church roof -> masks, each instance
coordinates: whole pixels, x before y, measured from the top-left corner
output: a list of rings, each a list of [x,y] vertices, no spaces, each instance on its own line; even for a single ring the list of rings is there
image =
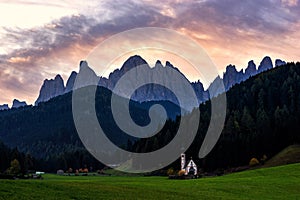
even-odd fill
[[[191,164],[193,165],[191,166],[196,166],[197,167],[196,163],[191,159],[190,161],[189,159],[188,163],[187,161],[184,167],[186,167]]]

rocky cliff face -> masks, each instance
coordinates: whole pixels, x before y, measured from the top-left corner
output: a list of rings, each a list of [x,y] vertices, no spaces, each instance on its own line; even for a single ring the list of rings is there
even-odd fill
[[[99,80],[99,78],[93,70],[89,67],[87,62],[85,61],[81,61],[80,63],[80,67],[79,72],[76,76],[76,85],[73,84],[73,89],[77,89],[83,87],[91,85],[97,85]],[[73,82],[74,84],[74,81]]]
[[[119,70],[115,70],[114,72],[110,74],[109,78],[107,81],[109,89],[113,90],[115,86],[122,76],[126,74],[129,78],[127,79],[133,81],[126,81],[126,88],[119,90],[114,90],[114,93],[124,97],[128,97],[129,89],[133,89],[134,93],[130,97],[131,99],[139,102],[150,101],[154,101],[165,100],[170,101],[178,105],[180,104],[177,97],[174,93],[181,96],[186,96],[187,90],[181,81],[189,82],[182,73],[181,75],[178,69],[173,66],[170,62],[166,62],[165,66],[158,60],[153,68],[150,67],[145,60],[144,60],[139,56],[134,56],[129,58]],[[199,102],[202,102],[204,97],[204,89],[202,83],[198,82],[191,85],[197,90],[196,95]],[[137,88],[134,81],[140,81],[144,83],[141,87]],[[187,102],[181,102],[182,106],[187,109],[191,109]],[[175,78],[175,72],[178,76],[178,71],[180,74],[181,79]],[[141,68],[136,68],[139,66]],[[130,71],[130,73],[126,72]]]
[[[279,59],[276,59],[275,62],[275,67],[281,66],[286,64],[286,62]]]
[[[249,61],[249,62],[244,74],[243,70],[242,70],[238,72],[235,67],[236,66],[231,65],[227,66],[226,71],[223,75],[223,79],[219,77],[217,77],[209,87],[210,88],[214,88],[215,94],[219,94],[221,90],[217,90],[216,87],[220,81],[221,80],[223,81],[224,85],[226,91],[230,89],[233,85],[237,84],[249,78],[250,77],[262,72],[273,68],[273,64],[271,58],[267,56],[268,57],[264,57],[259,66],[256,70],[256,66],[253,60]],[[285,64],[285,62],[281,60],[277,59],[275,63],[275,67],[280,66]],[[212,97],[212,95],[209,96]]]
[[[265,57],[264,57],[260,64],[258,68],[258,73],[261,73],[262,72],[273,68],[273,64],[271,58],[267,56]]]
[[[245,71],[244,80],[248,79],[248,78],[257,74],[256,66],[253,60],[252,60],[248,62],[248,65]]]
[[[126,60],[120,69],[117,69],[110,73],[108,80],[102,79],[102,81],[101,82],[105,84],[99,84],[102,86],[106,87],[111,90],[115,87],[115,85],[118,81],[124,74],[130,70],[135,68],[139,66],[147,67],[150,68],[147,62],[141,57],[137,55],[133,56],[130,57],[130,58]]]
[[[77,73],[73,71],[69,77],[67,81],[65,89],[65,93],[67,93],[73,90],[74,85],[77,75]]]
[[[233,86],[235,84],[240,83],[243,79],[243,75],[244,75],[242,70],[238,72],[236,69],[236,67],[232,65],[228,65],[230,66],[227,66],[226,71],[223,76],[223,80],[225,88],[225,90],[227,90]]]
[[[209,95],[207,90],[206,92],[205,90],[202,83],[199,81],[191,83],[194,90],[197,96],[198,100],[199,103],[203,102],[209,99]]]
[[[47,101],[54,97],[81,87],[98,84],[98,85],[113,90],[116,84],[124,74],[131,70],[136,73],[132,80],[142,79],[143,80],[149,80],[149,82],[154,83],[161,79],[165,81],[163,85],[170,85],[171,89],[154,84],[148,84],[136,89],[130,98],[136,101],[142,102],[156,100],[167,100],[172,102],[178,104],[178,100],[172,91],[174,91],[176,86],[181,85],[172,78],[174,76],[169,72],[176,70],[188,81],[182,73],[175,67],[171,63],[167,61],[165,66],[158,60],[152,69],[142,57],[135,55],[126,60],[120,69],[116,69],[110,74],[108,78],[102,77],[98,77],[92,69],[88,65],[87,61],[80,61],[80,69],[78,73],[72,72],[68,80],[65,89],[61,76],[57,75],[54,80],[45,80],[40,92],[39,98],[37,99],[36,104],[40,102]],[[211,94],[203,88],[203,84],[199,81],[191,84],[195,92],[199,102],[203,102],[216,95],[223,89],[217,89],[223,81],[226,92],[234,85],[259,73],[273,68],[273,64],[270,57],[264,57],[257,70],[253,60],[249,61],[244,74],[243,70],[238,71],[234,65],[228,65],[224,74],[223,73],[223,78],[217,77],[209,87]],[[184,95],[186,90],[180,86],[176,87],[177,93]],[[275,66],[279,66],[286,63],[278,58],[275,62]],[[136,70],[139,65],[143,68],[143,74],[137,74]],[[124,96],[125,94],[125,90],[123,91],[117,91],[117,95]],[[128,88],[133,87],[132,83],[127,83]],[[75,89],[74,87],[75,79],[77,84]]]
[[[59,75],[58,74],[55,78],[50,80],[46,79],[43,84],[41,88],[39,96],[35,103],[36,106],[38,103],[47,101],[54,97],[64,94],[65,89],[64,87],[64,83],[62,77]]]
[[[17,108],[27,106],[27,103],[24,101],[20,101],[16,99],[14,99],[13,102],[12,108]]]
[[[2,104],[4,105],[0,105],[0,110],[8,110],[9,109],[8,104]]]

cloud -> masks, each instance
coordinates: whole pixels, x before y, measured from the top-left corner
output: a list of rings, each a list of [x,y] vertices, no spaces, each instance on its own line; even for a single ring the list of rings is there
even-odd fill
[[[296,26],[297,28],[300,20],[299,6],[287,7],[278,0],[273,0],[261,1],[257,0],[249,1],[227,0],[209,0],[211,1],[183,2],[173,5],[175,7],[180,7],[177,10],[177,20],[173,26],[178,30],[182,30],[192,37],[205,47],[217,64],[220,69],[224,69],[225,65],[231,63],[239,65],[248,63],[246,59],[257,59],[262,56],[267,54],[276,56],[283,55],[283,59],[294,59],[298,56],[289,57],[287,51],[294,52],[293,48],[286,48],[291,45],[295,48],[299,47],[298,43],[292,42],[291,39],[299,38],[299,34],[295,34]]]
[[[284,32],[289,31],[290,27],[289,26],[294,23],[299,21],[300,14],[289,8],[283,7],[280,1],[268,0],[264,1],[256,0],[249,1],[229,0],[212,0],[188,4],[185,6],[186,10],[181,10],[181,16],[185,15],[180,23],[181,25],[183,21],[193,23],[209,24],[216,27],[222,27],[222,30],[233,32],[238,28],[242,30],[250,30],[266,34],[270,33],[275,34],[280,34]]]
[[[121,2],[116,2],[113,7],[109,4],[104,5],[108,13],[99,13],[98,16],[78,15],[66,16],[40,27],[36,27],[28,29],[2,27],[6,34],[2,38],[6,43],[4,51],[9,53],[0,56],[0,70],[9,69],[9,76],[2,74],[0,84],[2,90],[10,90],[15,92],[15,96],[28,97],[27,89],[22,86],[32,89],[29,100],[32,103],[37,96],[38,90],[42,83],[43,79],[52,77],[58,73],[62,73],[66,79],[70,72],[78,65],[79,61],[85,57],[93,47],[101,41],[113,34],[132,28],[150,24],[159,17],[152,11],[134,13],[129,11],[133,10],[142,11],[142,5],[134,3],[122,6]],[[118,13],[113,17],[112,12]],[[123,17],[127,13],[128,16]]]
[[[53,78],[58,72],[66,78],[72,70],[76,69],[80,60],[85,58],[91,49],[106,38],[112,35],[129,29],[147,26],[155,26],[175,29],[193,38],[206,49],[221,70],[229,63],[237,64],[246,63],[248,59],[255,59],[265,54],[271,54],[275,56],[281,56],[285,59],[292,55],[292,59],[300,56],[295,49],[299,47],[296,42],[300,35],[296,30],[300,23],[299,3],[295,0],[254,0],[250,1],[228,0],[177,1],[169,0],[164,1],[159,4],[155,1],[148,0],[142,1],[133,0],[127,1],[93,1],[88,3],[77,1],[73,9],[78,10],[78,14],[62,17],[52,21],[42,26],[24,29],[13,27],[0,27],[0,38],[3,44],[0,48],[0,70],[10,72],[0,74],[1,91],[13,90],[9,94],[19,98],[26,98],[33,103],[44,78]],[[19,0],[14,0],[14,4],[32,4],[36,6],[44,6],[65,8],[68,4],[55,1],[50,5],[33,1],[27,2]],[[28,85],[29,91],[23,85]],[[5,100],[0,98],[0,103]],[[280,48],[282,45],[286,49]]]
[[[298,0],[281,0],[282,4],[287,5],[285,6],[293,7],[298,5]]]

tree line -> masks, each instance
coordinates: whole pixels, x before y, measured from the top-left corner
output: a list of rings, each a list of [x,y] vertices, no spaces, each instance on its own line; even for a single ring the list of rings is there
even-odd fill
[[[234,86],[226,93],[227,99],[227,110],[226,119],[222,133],[216,145],[210,153],[203,159],[198,159],[198,153],[209,125],[211,113],[210,109],[211,105],[210,101],[200,105],[200,115],[199,129],[194,141],[186,153],[189,156],[193,157],[203,170],[208,171],[233,167],[248,165],[251,158],[255,157],[259,159],[267,157],[270,158],[289,145],[300,143],[300,133],[296,130],[300,130],[300,63],[288,63],[288,64],[257,75],[241,83]],[[179,118],[175,121],[168,121],[160,132],[156,136],[149,139],[141,139],[130,145],[129,150],[137,152],[149,152],[162,147],[172,140],[179,125]],[[178,168],[180,162],[178,160],[168,167]]]
[[[300,134],[294,130],[299,130],[300,126],[300,63],[289,63],[257,75],[241,83],[234,86],[226,93],[227,99],[227,111],[225,124],[221,136],[213,150],[203,159],[198,159],[198,154],[210,121],[211,111],[211,103],[208,101],[200,105],[200,121],[195,123],[199,123],[199,129],[193,143],[186,152],[188,157],[192,157],[203,170],[208,171],[219,169],[224,169],[248,164],[252,157],[261,158],[265,155],[271,157],[287,146],[300,142]],[[49,171],[85,168],[101,169],[105,166],[99,162],[92,156],[85,149],[78,136],[72,117],[72,94],[68,93],[50,100],[35,107],[27,107],[5,111],[0,111],[0,139],[10,148],[0,145],[0,168],[2,172],[8,169],[14,159],[18,160],[23,171],[33,168],[37,170]],[[193,112],[187,115],[174,117],[179,108],[169,102],[161,102],[164,107],[173,108],[169,114],[169,118],[159,133],[150,138],[138,139],[125,134],[117,127],[110,112],[110,103],[111,91],[99,87],[96,96],[96,103],[97,116],[108,136],[115,144],[124,149],[134,152],[150,152],[158,149],[169,143],[174,137],[177,131],[181,117],[186,117],[192,120]],[[138,124],[146,125],[149,120],[147,108],[151,106],[149,102],[145,105],[132,101],[130,105],[132,118]],[[167,167],[178,168],[180,162],[178,160]]]

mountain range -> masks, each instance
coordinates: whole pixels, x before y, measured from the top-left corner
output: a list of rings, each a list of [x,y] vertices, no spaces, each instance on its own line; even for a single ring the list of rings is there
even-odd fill
[[[27,103],[24,101],[20,101],[16,99],[14,99],[12,105],[11,109],[12,108],[17,108],[27,106]],[[0,105],[0,110],[6,110],[10,109],[8,105],[9,104],[2,104],[4,105]]]
[[[45,102],[53,98],[79,88],[74,88],[74,85],[77,75],[80,74],[86,77],[88,76],[90,79],[81,82],[80,87],[91,85],[91,80],[99,80],[98,85],[106,88],[112,90],[118,81],[126,72],[139,66],[143,66],[147,71],[141,76],[149,76],[150,71],[156,70],[160,77],[151,77],[153,83],[155,82],[155,79],[163,78],[169,82],[173,81],[167,73],[167,68],[175,69],[185,77],[181,72],[168,61],[166,62],[165,66],[158,60],[152,69],[142,57],[135,55],[126,60],[120,69],[117,69],[110,73],[109,78],[102,77],[98,77],[94,71],[89,67],[87,61],[81,61],[79,67],[79,72],[72,71],[65,85],[63,78],[59,74],[55,76],[55,79],[45,79],[40,89],[39,95],[35,103],[36,106],[41,102]],[[253,60],[249,61],[245,71],[243,70],[237,71],[236,66],[231,64],[226,67],[226,71],[223,74],[223,78],[217,77],[206,90],[200,80],[196,82],[190,82],[190,83],[194,90],[198,100],[199,104],[206,101],[210,98],[209,90],[217,86],[218,81],[223,81],[226,92],[234,85],[249,78],[250,77],[272,68],[286,64],[286,62],[276,58],[274,66],[270,57],[265,56],[257,68],[257,67]],[[149,85],[144,86],[135,91],[131,98],[132,100],[140,102],[167,100],[179,105],[178,101],[175,95],[169,89],[153,84],[149,84]],[[26,102],[14,99],[12,108],[16,108],[26,106]],[[9,109],[9,105],[5,104],[0,106],[0,110],[5,110]],[[180,105],[188,110],[193,109],[188,105]],[[121,91],[117,94],[120,96],[125,96]],[[186,90],[182,89],[179,93],[184,94]]]
[[[246,165],[253,156],[259,158],[265,154],[270,157],[289,145],[300,142],[300,135],[295,130],[299,130],[300,108],[300,81],[300,63],[289,63],[284,65],[253,76],[242,82],[233,86],[226,92],[227,100],[227,114],[221,137],[211,153],[201,161],[196,159],[210,122],[211,104],[210,100],[200,105],[200,116],[198,132],[193,143],[187,151],[187,154],[192,156],[206,170]],[[87,164],[95,167],[91,155],[87,152],[82,144],[75,127],[72,112],[72,91],[56,97],[45,102],[41,102],[36,106],[25,106],[14,109],[0,111],[0,140],[10,148],[16,148],[21,152],[28,153],[36,158],[46,161],[39,170],[53,171],[70,167],[81,167]],[[165,107],[169,118],[159,133],[149,138],[135,138],[123,132],[115,122],[111,110],[111,101],[112,91],[99,85],[95,97],[95,103],[96,115],[101,126],[110,140],[121,148],[136,152],[150,152],[169,143],[176,133],[182,117],[192,118],[192,114],[188,113],[180,117],[180,108],[175,104],[169,101],[150,101],[142,103],[130,100],[129,109],[132,120],[138,125],[143,126],[149,124],[149,108],[157,103]],[[84,105],[89,96],[82,96],[81,103]],[[88,90],[92,87],[85,87],[77,90]],[[82,62],[81,66],[87,65],[86,61]],[[187,127],[186,133],[190,133]],[[117,114],[122,115],[122,111]],[[173,167],[177,166],[176,162]]]
[[[38,159],[46,161],[41,170],[55,171],[59,168],[66,169],[71,166],[81,167],[88,163],[90,166],[94,162],[82,144],[75,127],[72,112],[72,89],[78,91],[93,88],[88,86],[96,80],[102,80],[103,86],[98,86],[95,96],[95,102],[96,115],[100,124],[108,138],[121,148],[136,152],[150,152],[169,143],[176,133],[182,117],[192,118],[193,111],[184,115],[180,115],[181,108],[171,101],[154,101],[140,102],[130,99],[129,110],[131,118],[137,125],[144,126],[150,123],[149,108],[157,103],[163,106],[167,112],[168,119],[164,126],[159,133],[152,137],[139,139],[125,133],[119,128],[111,111],[111,98],[113,93],[108,87],[113,88],[120,74],[124,74],[139,62],[144,63],[140,56],[134,56],[126,60],[131,64],[125,65],[111,73],[108,78],[98,78],[85,61],[81,61],[79,73],[72,73],[65,88],[59,75],[53,80],[48,80],[43,89],[48,88],[43,94],[54,94],[50,91],[59,91],[60,95],[51,98],[45,102],[39,102],[37,106],[24,106],[14,109],[0,111],[0,140],[10,148],[16,148],[21,152],[28,153]],[[300,81],[300,63],[289,63],[283,66],[274,68],[270,57],[265,57],[257,69],[253,61],[250,61],[245,72],[236,70],[235,66],[229,65],[222,77],[218,77],[209,87],[215,87],[217,81],[223,80],[227,91],[227,114],[221,137],[212,152],[202,161],[198,160],[206,170],[222,167],[246,165],[252,157],[260,157],[265,154],[270,157],[285,147],[294,143],[300,142],[299,134],[293,130],[299,130],[300,108]],[[209,125],[211,112],[211,103],[210,100],[200,105],[200,116],[198,133],[191,147],[187,150],[187,154],[197,158],[202,143]],[[74,88],[74,82],[76,78],[80,79],[80,74],[89,74],[93,78],[80,81],[80,88]],[[164,67],[158,61],[155,67],[160,74],[167,67],[175,68],[169,63]],[[80,103],[85,104],[86,99],[93,98],[83,95]],[[275,66],[283,65],[284,61],[276,60]],[[53,84],[57,90],[49,90]],[[122,111],[117,115],[123,115]],[[160,88],[162,92],[164,88]]]
[[[38,103],[47,101],[54,97],[67,93],[78,88],[73,88],[78,73],[90,77],[91,78],[80,83],[80,87],[91,85],[91,80],[99,80],[98,85],[106,88],[110,90],[113,90],[116,84],[124,74],[130,70],[135,68],[138,66],[142,66],[146,69],[145,74],[139,75],[143,77],[149,76],[151,70],[154,71],[156,70],[159,77],[153,76],[151,78],[152,82],[155,83],[157,79],[164,78],[164,81],[173,82],[172,78],[167,73],[167,69],[170,68],[174,69],[181,73],[181,72],[168,61],[166,62],[165,66],[158,60],[152,69],[142,57],[136,55],[127,59],[120,69],[117,69],[110,73],[109,78],[102,77],[98,77],[92,69],[88,65],[87,61],[81,61],[79,72],[73,71],[69,77],[65,87],[64,85],[64,81],[60,75],[58,75],[53,79],[49,80],[45,80],[40,90],[39,96],[34,105],[38,105]],[[257,69],[253,60],[249,61],[244,73],[244,70],[238,71],[234,65],[228,65],[223,75],[223,78],[217,77],[211,84],[209,88],[213,87],[220,79],[224,82],[225,90],[227,91],[234,85],[249,78],[250,77],[262,72],[273,68],[273,64],[271,58],[267,56],[261,62]],[[170,101],[178,105],[178,100],[171,91],[166,88],[158,86],[154,84],[150,84],[136,90],[132,96],[132,100],[140,102],[154,101],[165,100]],[[200,80],[196,82],[190,82],[197,96],[199,104],[209,99],[209,89],[205,90]],[[275,62],[275,67],[286,64],[283,60],[277,59]],[[188,105],[180,105],[182,106],[190,110]],[[124,96],[121,90],[117,95]],[[184,94],[185,93],[184,89],[178,93]],[[175,82],[169,85],[177,84]]]

